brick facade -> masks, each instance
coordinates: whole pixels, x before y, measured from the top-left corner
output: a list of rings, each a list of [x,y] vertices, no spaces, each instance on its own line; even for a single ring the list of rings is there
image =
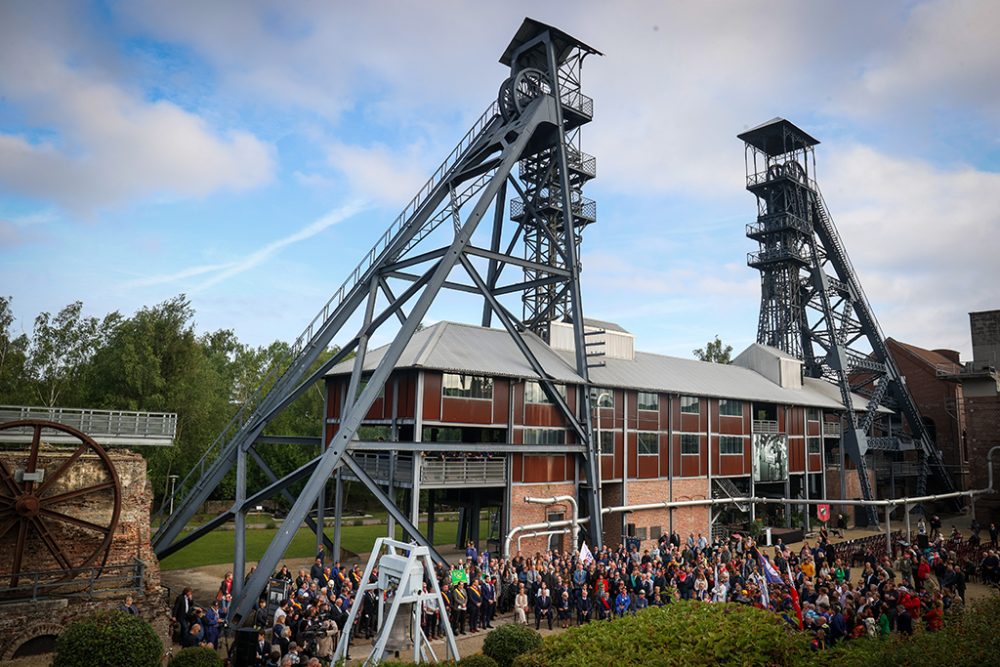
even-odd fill
[[[988,484],[988,476],[987,455],[992,447],[1000,445],[1000,396],[985,396],[966,399],[966,412],[968,416],[967,443],[970,459],[978,463],[971,467],[970,488],[979,489],[986,488]],[[1000,521],[1000,494],[995,493],[988,496],[979,496],[976,500],[976,518],[987,527],[991,521]],[[994,454],[994,476],[1000,478],[1000,455]],[[995,479],[994,484],[1000,486],[1000,479]]]
[[[562,514],[565,519],[571,519],[571,508],[568,503],[560,503],[553,505],[543,505],[524,502],[526,497],[544,498],[565,495],[576,497],[576,489],[572,482],[553,484],[516,484],[511,487],[510,525],[512,529],[520,526],[545,522],[548,514]],[[548,549],[549,535],[521,539],[521,553],[530,554]],[[556,536],[555,541],[561,550],[565,550],[570,544],[568,535]],[[517,536],[515,535],[510,548],[512,555],[518,553]]]

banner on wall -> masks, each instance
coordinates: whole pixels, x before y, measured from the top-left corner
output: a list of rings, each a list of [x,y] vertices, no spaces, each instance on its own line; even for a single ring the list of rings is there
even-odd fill
[[[784,434],[771,434],[755,433],[752,438],[753,452],[753,475],[755,483],[782,482],[788,479],[788,436]]]
[[[824,522],[828,522],[830,517],[830,504],[818,504],[817,507],[817,516],[818,520]]]

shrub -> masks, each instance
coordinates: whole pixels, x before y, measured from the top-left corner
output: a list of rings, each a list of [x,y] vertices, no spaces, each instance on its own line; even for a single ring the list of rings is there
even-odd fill
[[[58,637],[52,667],[159,667],[163,649],[161,641],[150,624],[142,619],[120,611],[102,611],[83,617],[69,625],[65,631]]]
[[[609,622],[595,622],[546,637],[541,648],[516,660],[517,667],[566,667],[585,664],[595,666],[644,665],[788,665],[806,654],[808,640],[804,634],[790,630],[778,615],[751,607],[732,604],[710,604],[682,601],[659,608],[650,608],[636,615]]]
[[[487,655],[481,654],[474,654],[461,659],[458,664],[458,667],[498,667],[497,661]]]
[[[488,634],[483,645],[483,653],[494,660],[499,667],[510,667],[518,656],[536,649],[542,646],[542,639],[540,634],[526,626],[511,623],[499,627]]]
[[[169,663],[169,667],[222,667],[223,662],[215,650],[207,647],[188,647],[177,653]]]

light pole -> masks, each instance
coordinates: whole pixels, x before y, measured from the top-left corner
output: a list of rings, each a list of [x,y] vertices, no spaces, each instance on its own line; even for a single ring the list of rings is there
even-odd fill
[[[170,484],[169,509],[169,515],[173,515],[172,514],[174,510],[174,505],[175,485],[179,475],[173,474],[169,475]]]

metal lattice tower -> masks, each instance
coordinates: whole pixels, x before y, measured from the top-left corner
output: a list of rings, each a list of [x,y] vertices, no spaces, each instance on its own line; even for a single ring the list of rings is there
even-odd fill
[[[413,540],[426,547],[439,563],[445,562],[415,526],[416,516],[406,514],[353,457],[352,450],[384,444],[359,442],[358,429],[427,312],[443,288],[483,299],[483,324],[488,327],[495,316],[538,376],[541,387],[562,416],[587,477],[586,494],[592,540],[602,542],[599,453],[592,431],[589,391],[578,391],[575,405],[569,405],[526,342],[539,328],[540,316],[558,314],[573,322],[576,373],[589,384],[578,262],[579,227],[593,220],[593,204],[583,207],[579,187],[587,178],[572,162],[580,154],[578,128],[591,120],[594,102],[580,91],[580,65],[586,56],[600,52],[553,27],[526,18],[500,59],[511,71],[493,102],[298,338],[281,364],[277,364],[175,491],[176,509],[162,520],[152,542],[161,559],[231,519],[235,524],[234,572],[245,572],[247,510],[280,493],[292,506],[275,537],[246,583],[236,575],[230,619],[237,622],[250,612],[301,524],[306,521],[325,541],[321,523],[309,516],[313,506],[321,517],[322,499],[332,475],[342,468],[362,482]],[[321,453],[300,468],[279,479],[256,450],[270,442],[302,441],[263,434],[271,420],[350,354],[355,355],[338,429],[318,442]],[[230,509],[181,537],[185,527],[228,473],[236,469],[236,500]],[[377,332],[392,339],[370,373],[364,366],[370,340]],[[247,470],[252,461],[272,482],[260,490],[247,489]],[[521,213],[506,220],[508,185],[521,197]],[[317,365],[320,355],[336,338],[344,343],[330,359]],[[393,450],[420,452],[424,442],[392,442]],[[509,299],[520,305],[531,303],[522,322],[504,302]],[[497,452],[518,451],[514,443],[496,443]]]
[[[511,219],[520,222],[524,228],[525,258],[536,265],[564,269],[568,266],[566,250],[572,242],[578,259],[583,228],[596,220],[596,202],[583,197],[583,185],[596,176],[596,158],[581,151],[579,121],[586,122],[593,110],[584,108],[584,115],[566,124],[565,161],[566,169],[564,174],[558,148],[554,147],[529,156],[520,162],[519,173],[524,188],[518,192],[522,197],[511,200]],[[523,322],[542,338],[548,340],[548,323],[553,320],[570,320],[574,309],[565,286],[547,283],[525,290],[523,297]],[[576,52],[559,64],[558,75],[563,100],[569,103],[570,108],[590,104],[581,92],[581,71],[585,52]],[[525,61],[526,68],[517,72],[511,79],[513,89],[529,91],[545,85],[540,62]],[[567,184],[571,209],[575,220],[573,239],[567,237],[568,229],[564,222],[565,188]],[[526,266],[524,273],[526,283],[544,278],[543,273]],[[509,95],[506,87],[501,90],[501,114],[509,106],[503,102]]]
[[[841,444],[856,467],[864,499],[873,499],[866,458],[868,451],[880,451],[892,456],[916,449],[922,468],[917,493],[925,494],[928,474],[933,473],[948,491],[955,490],[940,453],[930,438],[916,406],[886,346],[884,337],[816,183],[814,148],[819,142],[787,120],[776,118],[739,135],[745,143],[747,188],[757,198],[758,220],[747,226],[747,236],[759,242],[759,250],[748,254],[748,265],[761,271],[761,304],[757,341],[802,359],[806,375],[829,380],[839,387],[846,414]],[[909,428],[910,438],[894,432],[883,407],[899,410]],[[867,508],[870,523],[878,523],[874,508]]]

